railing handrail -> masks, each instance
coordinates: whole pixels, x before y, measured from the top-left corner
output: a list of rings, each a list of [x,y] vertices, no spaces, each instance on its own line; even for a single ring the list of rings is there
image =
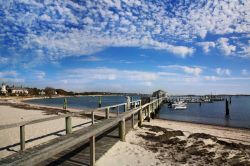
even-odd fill
[[[96,135],[100,134],[112,127],[119,124],[119,136],[121,141],[125,141],[125,122],[128,117],[131,117],[132,121],[132,126],[134,129],[134,116],[137,112],[139,120],[138,126],[142,126],[142,121],[146,118],[142,114],[142,110],[147,107],[149,107],[145,111],[145,116],[150,118],[150,113],[155,113],[155,109],[159,108],[159,107],[162,102],[164,98],[158,98],[148,103],[133,108],[129,111],[125,112],[121,114],[116,117],[108,119],[108,118],[100,122],[87,127],[76,131],[70,134],[67,134],[63,136],[56,138],[38,146],[34,148],[29,149],[28,153],[17,153],[13,156],[9,156],[3,159],[0,159],[0,165],[26,165],[30,163],[35,164],[47,159],[53,155],[55,155],[75,145],[88,139],[90,140],[90,165],[95,165],[95,139]],[[23,140],[20,141],[21,145],[21,150],[25,150],[25,137],[19,137]],[[59,117],[66,117],[67,122],[67,117],[72,115],[67,114]],[[20,132],[20,135],[24,135],[25,133]],[[28,124],[32,124],[30,121]],[[71,119],[69,122],[71,123]],[[66,129],[67,132],[67,126]],[[24,132],[24,127],[23,130]]]
[[[88,113],[97,111],[104,110],[108,108],[112,108],[117,107],[128,104],[126,103],[122,103],[120,104],[119,104],[108,106],[97,108],[98,109],[88,110],[82,111],[69,113],[62,115],[58,115],[51,117],[38,119],[26,121],[24,121],[16,123],[8,124],[4,125],[0,125],[0,131],[6,129],[28,125],[44,122],[48,121],[55,120],[67,117],[71,117],[79,115],[84,113]],[[137,100],[135,101],[131,101],[130,103],[138,102],[142,100]]]

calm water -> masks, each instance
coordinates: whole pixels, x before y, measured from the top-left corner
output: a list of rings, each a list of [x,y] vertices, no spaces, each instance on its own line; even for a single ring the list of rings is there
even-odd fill
[[[198,103],[188,103],[187,108],[188,106],[187,110],[176,110],[169,108],[168,108],[167,104],[163,105],[160,111],[159,117],[163,119],[164,119],[193,122],[209,124],[213,124],[225,126],[235,127],[250,128],[250,97],[248,96],[236,96],[232,97],[232,102],[229,106],[230,110],[230,116],[229,118],[225,118],[225,101],[222,101],[210,103],[202,103],[201,107]]]
[[[98,108],[99,101],[99,97],[97,96],[80,96],[78,97],[67,97],[67,100],[68,108],[89,109],[94,108]],[[24,101],[27,103],[42,105],[50,106],[63,107],[64,99],[65,98],[48,98],[44,99],[37,99]],[[123,103],[127,102],[126,101],[126,97],[124,96],[102,96],[102,107],[112,105]],[[140,98],[137,96],[133,96],[133,100],[137,100]],[[122,109],[124,108],[119,108]]]

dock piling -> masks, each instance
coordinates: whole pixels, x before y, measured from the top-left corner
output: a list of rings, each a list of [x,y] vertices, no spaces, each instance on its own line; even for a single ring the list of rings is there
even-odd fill
[[[119,136],[121,141],[125,142],[125,131],[126,133],[125,128],[125,119],[123,118],[119,123]]]
[[[106,119],[109,119],[109,114],[110,108],[108,108],[110,107],[106,108],[105,112],[106,114],[105,113]]]
[[[229,114],[229,110],[228,101],[226,98],[226,116],[230,115]]]
[[[70,116],[65,118],[65,122],[66,126],[65,125],[66,129],[66,134],[72,133],[72,125],[71,121],[72,121]]]
[[[25,148],[25,125],[21,126],[20,127],[20,148],[22,152]]]
[[[134,128],[134,114],[132,114],[131,117],[131,126],[133,130]]]

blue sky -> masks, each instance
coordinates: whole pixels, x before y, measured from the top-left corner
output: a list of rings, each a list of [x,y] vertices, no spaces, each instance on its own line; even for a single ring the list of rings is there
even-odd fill
[[[208,0],[177,1],[173,0],[97,0],[75,1],[66,0],[54,1],[40,1],[30,0],[8,1],[0,0],[0,82],[19,85],[43,88],[49,86],[76,91],[101,91],[150,93],[155,90],[162,89],[174,94],[211,94],[227,93],[236,94],[241,93],[250,94],[250,0],[244,0]]]

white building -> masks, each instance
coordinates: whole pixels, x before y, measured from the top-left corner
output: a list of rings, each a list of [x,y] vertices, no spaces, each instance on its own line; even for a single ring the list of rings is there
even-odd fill
[[[45,95],[45,92],[43,90],[39,92],[39,95]]]
[[[6,86],[3,82],[1,89],[1,94],[7,94],[7,91]]]
[[[29,93],[27,89],[20,87],[12,87],[11,90],[12,95],[13,94],[17,94],[17,95],[21,94],[26,95]]]

